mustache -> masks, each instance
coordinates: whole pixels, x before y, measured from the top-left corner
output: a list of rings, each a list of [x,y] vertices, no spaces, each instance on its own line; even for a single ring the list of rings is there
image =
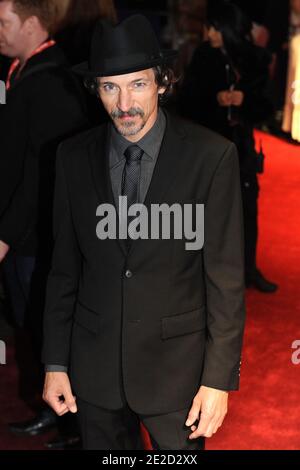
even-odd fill
[[[128,111],[124,112],[120,110],[116,110],[111,113],[111,117],[114,119],[119,118],[121,118],[125,116],[135,117],[135,116],[139,115],[143,118],[144,117],[144,113],[142,109],[138,108],[130,108]]]

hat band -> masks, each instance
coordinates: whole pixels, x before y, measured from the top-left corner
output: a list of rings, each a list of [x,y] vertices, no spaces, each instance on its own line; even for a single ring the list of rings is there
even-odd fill
[[[90,68],[96,70],[96,69],[111,70],[116,69],[129,68],[137,64],[141,64],[145,63],[146,64],[152,61],[162,59],[164,57],[162,53],[158,52],[158,53],[154,55],[144,54],[133,54],[104,59],[102,63],[95,64]]]

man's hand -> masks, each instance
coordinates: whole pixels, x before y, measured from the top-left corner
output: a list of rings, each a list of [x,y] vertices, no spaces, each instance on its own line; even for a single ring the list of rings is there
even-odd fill
[[[60,417],[68,412],[75,413],[77,412],[76,400],[72,393],[69,379],[67,373],[63,372],[47,372],[46,374],[43,395],[43,399]]]
[[[202,386],[195,397],[186,422],[185,425],[191,427],[192,433],[189,437],[189,439],[196,439],[202,436],[209,438],[213,436],[221,426],[227,413],[228,403],[228,392]],[[199,420],[200,419],[199,423],[196,427],[194,423]]]
[[[10,248],[7,244],[0,240],[0,264],[3,261],[8,252]]]

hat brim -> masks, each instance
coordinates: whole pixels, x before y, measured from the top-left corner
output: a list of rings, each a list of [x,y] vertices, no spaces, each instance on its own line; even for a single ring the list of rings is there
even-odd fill
[[[170,50],[166,51],[162,51],[162,55],[154,59],[134,64],[127,67],[106,68],[104,67],[98,70],[91,70],[87,61],[72,67],[72,71],[77,74],[83,77],[89,78],[93,78],[107,76],[113,76],[126,74],[131,73],[142,70],[148,69],[152,67],[164,64],[167,64],[174,60],[178,57],[178,52],[174,50]]]

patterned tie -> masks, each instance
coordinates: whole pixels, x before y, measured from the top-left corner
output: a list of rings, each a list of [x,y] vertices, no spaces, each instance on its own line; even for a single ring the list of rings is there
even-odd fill
[[[126,158],[126,162],[123,173],[122,184],[122,196],[127,196],[127,204],[129,210],[130,206],[138,202],[138,192],[140,180],[141,164],[141,159],[143,155],[144,151],[137,145],[131,145],[125,150],[124,154]],[[130,223],[133,217],[128,217],[128,226]],[[128,239],[128,245],[130,245],[130,239]]]
[[[126,163],[124,169],[122,183],[122,196],[127,196],[128,207],[137,202],[140,177],[141,161],[142,156],[144,152],[138,145],[131,145],[125,150],[124,154],[126,158]]]

